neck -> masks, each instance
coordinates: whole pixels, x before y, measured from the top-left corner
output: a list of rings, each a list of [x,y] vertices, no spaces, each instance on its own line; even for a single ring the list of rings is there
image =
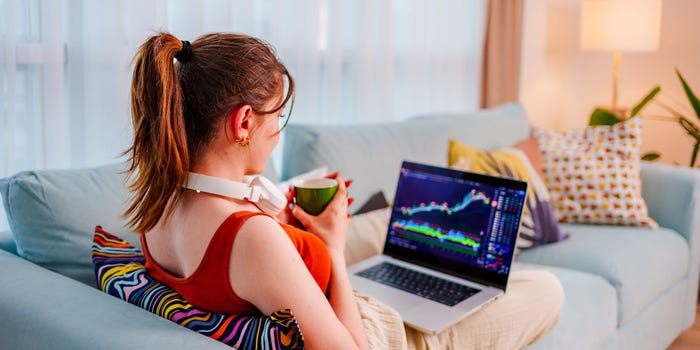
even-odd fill
[[[239,182],[243,182],[243,176],[246,175],[243,159],[244,158],[237,155],[228,154],[225,152],[203,152],[203,155],[193,163],[190,171],[196,173],[230,180]],[[232,161],[240,159],[242,161]]]

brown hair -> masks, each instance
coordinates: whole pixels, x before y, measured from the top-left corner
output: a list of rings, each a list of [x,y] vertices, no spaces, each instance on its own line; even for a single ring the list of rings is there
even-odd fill
[[[123,153],[129,156],[128,178],[131,195],[129,206],[123,215],[129,218],[128,224],[137,232],[144,233],[155,226],[163,214],[170,215],[181,194],[180,188],[185,183],[192,159],[197,157],[211,139],[223,119],[241,105],[250,105],[257,114],[265,114],[277,112],[291,100],[293,105],[294,81],[284,65],[277,59],[274,49],[262,40],[241,34],[225,33],[208,34],[200,37],[192,43],[189,58],[175,62],[174,58],[183,48],[184,43],[171,34],[163,32],[150,37],[140,47],[135,55],[131,92],[132,121],[134,130],[133,144]],[[286,96],[279,106],[269,111],[263,110],[264,106],[282,91],[286,75],[288,85]]]

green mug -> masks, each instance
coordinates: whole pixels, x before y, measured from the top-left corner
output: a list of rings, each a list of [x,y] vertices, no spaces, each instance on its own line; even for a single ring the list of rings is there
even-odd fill
[[[295,202],[308,213],[312,215],[317,215],[321,213],[332,199],[337,191],[338,185],[337,180],[326,178],[302,179],[294,183],[295,193]]]

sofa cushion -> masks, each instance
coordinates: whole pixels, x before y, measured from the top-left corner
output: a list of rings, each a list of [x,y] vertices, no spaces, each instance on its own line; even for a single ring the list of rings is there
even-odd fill
[[[561,227],[571,235],[567,240],[526,250],[516,257],[516,261],[567,268],[591,273],[604,277],[616,289],[619,303],[618,312],[618,324],[622,326],[637,315],[643,308],[686,276],[689,268],[689,248],[686,241],[675,231],[664,228],[653,230],[638,227],[620,226],[576,225],[568,224]]]
[[[129,232],[120,216],[129,195],[122,185],[123,175],[119,173],[124,169],[122,165],[109,165],[93,168],[62,170],[46,170],[22,172],[8,178],[0,179],[0,188],[10,228],[14,237],[18,254],[22,257],[39,265],[94,287],[94,276],[90,259],[91,232],[97,222],[121,232]],[[138,242],[137,236],[128,233],[124,236],[133,241]]]
[[[92,260],[98,288],[115,297],[119,298],[187,328],[239,349],[303,349],[303,338],[295,318],[290,310],[278,311],[269,316],[243,316],[215,313],[197,308],[190,304],[174,290],[152,278],[145,269],[145,258],[140,250],[121,238],[104,230],[99,226],[95,227],[92,249]]]
[[[382,253],[388,231],[388,225],[391,212],[391,208],[387,207],[386,208],[378,209],[352,216],[349,223],[346,236],[346,242],[344,252],[346,263],[349,266],[369,257]]]
[[[10,231],[0,231],[0,249],[4,250],[13,254],[17,255],[16,243],[15,242]]]
[[[318,125],[290,123],[285,130],[281,177],[285,179],[321,166],[328,166],[329,171],[340,171],[341,175],[355,180],[348,194],[355,198],[354,210],[376,193],[382,190],[389,200],[393,200],[401,161],[407,160],[447,167],[447,150],[449,137],[480,147],[489,148],[509,145],[528,137],[530,128],[522,106],[518,104],[507,104],[499,107],[462,114],[440,114],[416,116],[408,120],[386,123],[343,125]],[[484,130],[492,130],[496,133],[485,133]]]
[[[553,273],[559,280],[564,290],[565,298],[559,320],[554,329],[533,345],[527,347],[528,350],[547,349],[566,349],[570,348],[581,349],[598,349],[611,338],[615,335],[617,327],[617,296],[615,288],[605,279],[597,275],[575,270],[516,262],[513,270],[524,269],[542,269]],[[575,343],[571,342],[575,339]]]
[[[531,129],[523,105],[516,103],[508,103],[492,108],[479,110],[469,113],[435,114],[415,116],[410,121],[441,123],[447,124],[448,130],[447,137],[480,148],[487,149],[510,146],[521,140],[528,138]],[[445,145],[447,147],[447,139],[444,139]]]

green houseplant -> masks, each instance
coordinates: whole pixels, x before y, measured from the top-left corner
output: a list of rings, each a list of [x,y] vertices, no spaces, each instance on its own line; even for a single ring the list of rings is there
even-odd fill
[[[613,125],[638,115],[644,107],[648,105],[661,90],[661,87],[657,85],[650,90],[636,105],[628,111],[614,111],[599,107],[595,108],[591,114],[589,120],[589,126],[604,125]],[[659,158],[660,154],[656,152],[652,152],[642,155],[642,160],[652,161]]]
[[[655,86],[627,113],[622,114],[602,108],[595,108],[590,117],[589,121],[589,125],[613,125],[622,121],[640,114],[643,108],[653,101],[672,115],[670,116],[662,116],[660,120],[665,120],[677,122],[695,141],[689,167],[695,167],[696,162],[700,146],[700,129],[691,119],[670,106],[655,98],[661,90],[660,86]],[[700,101],[678,69],[676,67],[675,71],[683,87],[686,96],[695,114],[696,118],[700,121]],[[660,157],[660,153],[655,152],[643,154],[642,159],[647,160],[654,160]]]

